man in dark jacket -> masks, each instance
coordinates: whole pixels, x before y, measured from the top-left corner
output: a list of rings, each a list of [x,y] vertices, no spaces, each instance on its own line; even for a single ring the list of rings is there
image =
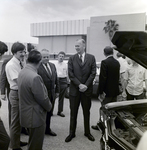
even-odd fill
[[[70,91],[69,95],[70,103],[70,128],[69,135],[65,140],[65,142],[70,142],[75,136],[77,121],[77,117],[79,105],[81,104],[83,110],[84,120],[84,130],[85,134],[84,134],[89,140],[93,141],[95,140],[93,136],[91,135],[89,125],[90,127],[90,115],[91,101],[91,97],[93,89],[93,81],[95,77],[96,73],[96,64],[95,57],[92,55],[85,52],[85,41],[82,39],[80,39],[76,41],[75,48],[77,52],[78,53],[70,57],[68,64],[68,72],[70,81]]]
[[[99,100],[101,101],[102,107],[106,104],[111,102],[115,102],[117,99],[118,94],[119,96],[119,87],[120,69],[120,65],[118,61],[113,57],[113,49],[110,47],[108,46],[104,48],[104,54],[106,57],[106,59],[104,60],[102,60],[101,64],[99,80]],[[92,126],[92,128],[98,130],[97,124],[96,126]],[[100,111],[102,109],[101,107]]]
[[[53,113],[54,106],[55,100],[55,98],[59,96],[59,81],[57,77],[57,74],[56,69],[54,64],[49,62],[49,56],[50,58],[49,51],[50,50],[44,49],[42,51],[41,49],[42,58],[42,62],[39,67],[38,70],[38,74],[41,76],[46,87],[48,92],[48,96],[51,101],[52,105],[52,110],[49,112],[47,112],[46,121],[46,129],[45,134],[47,134],[51,136],[56,136],[56,133],[53,132],[50,127],[51,117]]]

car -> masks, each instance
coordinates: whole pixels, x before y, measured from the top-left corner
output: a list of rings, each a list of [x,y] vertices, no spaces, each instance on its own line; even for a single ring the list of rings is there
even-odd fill
[[[126,101],[112,102],[105,105],[104,106],[100,111],[100,122],[98,123],[98,127],[101,132],[101,138],[100,140],[101,150],[135,150],[142,136],[147,129],[147,99],[142,99],[144,100],[134,100]],[[116,46],[114,48],[121,53],[137,62],[144,67],[147,68],[147,33],[145,32],[140,32],[126,31],[128,32],[122,31],[117,31],[114,35],[112,39],[112,43]]]

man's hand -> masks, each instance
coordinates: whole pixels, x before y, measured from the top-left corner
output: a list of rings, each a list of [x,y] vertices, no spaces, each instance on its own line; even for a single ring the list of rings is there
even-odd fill
[[[101,94],[99,94],[98,98],[100,101],[101,103],[103,101],[105,97],[105,93]]]
[[[55,95],[55,99],[59,97],[59,93],[56,93]]]
[[[6,95],[0,95],[1,100],[7,101],[6,100]]]
[[[86,85],[82,84],[80,84],[79,87],[79,91],[81,92],[85,92],[86,91],[88,87]]]

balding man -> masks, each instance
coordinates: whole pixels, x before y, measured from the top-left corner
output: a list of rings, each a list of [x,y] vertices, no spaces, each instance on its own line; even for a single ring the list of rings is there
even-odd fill
[[[77,122],[77,118],[78,110],[80,103],[81,103],[83,111],[84,119],[84,130],[85,134],[84,134],[89,140],[93,141],[95,140],[93,136],[91,135],[90,130],[90,115],[91,101],[91,97],[93,89],[93,81],[95,77],[96,73],[96,63],[95,58],[93,55],[85,53],[85,41],[82,39],[78,39],[75,44],[75,48],[77,52],[76,54],[70,57],[68,64],[68,71],[70,82],[71,80],[70,87],[70,91],[69,95],[70,103],[70,131],[69,135],[65,140],[65,142],[70,142],[75,136]]]

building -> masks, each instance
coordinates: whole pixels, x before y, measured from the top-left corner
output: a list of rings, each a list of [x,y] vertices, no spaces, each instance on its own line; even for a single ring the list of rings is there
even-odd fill
[[[72,20],[64,21],[52,22],[36,23],[32,23],[31,26],[31,36],[34,37],[38,37],[38,43],[37,48],[40,50],[44,48],[49,49],[53,57],[55,55],[60,51],[64,51],[67,53],[66,54],[70,55],[75,53],[75,47],[74,49],[75,41],[76,39],[83,38],[85,39],[87,44],[86,47],[86,51],[89,53],[93,54],[96,58],[96,59],[99,63],[103,58],[104,60],[103,50],[105,46],[113,46],[107,33],[103,30],[106,25],[105,23],[109,20],[114,20],[119,26],[118,30],[121,31],[145,31],[145,28],[147,28],[146,21],[146,14],[144,13],[138,13],[134,14],[127,14],[117,15],[103,16],[99,16],[91,17],[90,19],[80,20]],[[7,46],[10,47],[11,43]],[[9,52],[6,53],[10,53],[10,50]]]

